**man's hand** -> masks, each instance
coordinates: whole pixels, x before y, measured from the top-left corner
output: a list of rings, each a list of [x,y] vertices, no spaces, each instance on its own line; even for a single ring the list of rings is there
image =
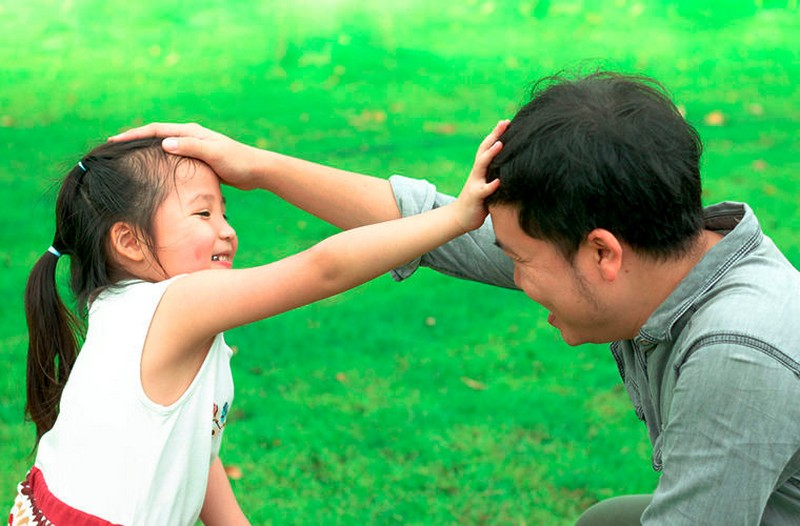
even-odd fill
[[[166,152],[182,156],[195,158],[204,162],[227,184],[243,190],[249,190],[259,187],[254,167],[259,166],[256,157],[267,152],[238,142],[224,135],[207,129],[197,124],[153,123],[126,131],[109,139],[111,141],[124,141],[145,138],[163,138],[162,147]],[[262,167],[265,159],[261,159]]]

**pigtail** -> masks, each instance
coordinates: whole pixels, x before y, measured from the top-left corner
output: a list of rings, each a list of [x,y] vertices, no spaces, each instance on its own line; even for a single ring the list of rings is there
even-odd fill
[[[108,252],[108,234],[115,222],[126,221],[143,233],[144,242],[152,244],[151,230],[152,216],[170,188],[161,175],[177,162],[163,152],[158,139],[145,139],[120,143],[105,143],[94,149],[71,169],[63,181],[56,203],[56,232],[53,244],[34,266],[28,280],[25,295],[25,307],[28,329],[27,392],[26,417],[36,424],[36,443],[55,424],[63,390],[76,359],[85,333],[84,321],[87,317],[90,303],[104,290],[114,284],[113,275],[119,272]],[[76,303],[76,311],[69,310],[59,294],[56,279],[57,264],[62,254],[70,256],[70,288]]]
[[[79,343],[78,338],[82,331],[82,323],[66,306],[59,295],[56,283],[56,269],[59,255],[47,251],[37,262],[30,273],[25,292],[25,308],[29,337],[27,367],[27,393],[26,416],[36,424],[36,443],[55,423],[62,391],[77,356]]]

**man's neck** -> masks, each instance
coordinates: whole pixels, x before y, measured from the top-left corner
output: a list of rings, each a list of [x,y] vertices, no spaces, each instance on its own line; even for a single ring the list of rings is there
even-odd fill
[[[636,335],[647,320],[652,314],[675,290],[681,282],[723,236],[715,232],[703,230],[690,250],[683,257],[666,261],[653,259],[636,255],[634,284],[635,290],[630,291],[637,298],[633,302],[632,317],[634,330],[631,338]]]

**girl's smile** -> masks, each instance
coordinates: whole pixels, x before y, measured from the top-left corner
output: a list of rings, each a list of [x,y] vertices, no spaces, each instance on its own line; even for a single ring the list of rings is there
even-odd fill
[[[163,278],[208,269],[231,269],[238,246],[238,241],[235,230],[229,224],[225,214],[226,204],[221,192],[219,178],[205,163],[181,163],[176,170],[174,189],[157,210],[154,219],[155,256]]]

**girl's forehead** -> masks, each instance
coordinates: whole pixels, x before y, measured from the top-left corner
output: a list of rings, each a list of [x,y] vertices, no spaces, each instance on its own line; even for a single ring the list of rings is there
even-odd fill
[[[221,184],[221,180],[208,166],[203,163],[195,162],[188,162],[179,164],[175,172],[175,185],[178,190],[196,188],[215,188],[219,191]]]
[[[221,183],[219,177],[209,168],[201,163],[182,163],[175,169],[172,187],[165,198],[162,206],[182,208],[200,203],[204,204],[224,202],[221,189]]]

